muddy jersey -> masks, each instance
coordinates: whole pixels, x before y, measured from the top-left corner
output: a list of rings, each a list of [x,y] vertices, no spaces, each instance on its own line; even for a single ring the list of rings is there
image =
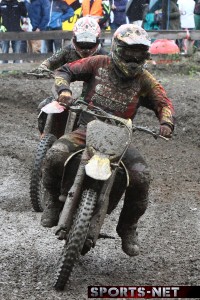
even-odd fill
[[[81,58],[78,54],[74,48],[72,44],[70,44],[54,54],[49,58],[43,62],[50,70],[54,70],[63,65],[67,63],[68,63],[81,59]],[[101,48],[93,55],[105,55],[108,53],[102,48]]]
[[[170,99],[168,98],[164,89],[148,71],[142,69],[141,73],[134,77],[130,78],[121,78],[115,73],[112,60],[107,56],[97,56],[95,57],[88,57],[63,66],[57,70],[55,81],[56,88],[58,93],[65,90],[70,90],[70,82],[77,81],[87,81],[87,90],[85,96],[85,101],[86,101],[100,107],[106,111],[118,116],[125,118],[133,118],[135,115],[140,104],[139,99],[141,96],[149,102],[144,105],[154,111],[161,124],[168,124],[173,128],[174,123],[173,119],[174,110]]]

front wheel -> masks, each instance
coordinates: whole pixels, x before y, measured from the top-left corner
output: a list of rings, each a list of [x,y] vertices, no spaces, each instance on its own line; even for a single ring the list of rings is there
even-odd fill
[[[36,152],[35,159],[31,175],[30,182],[30,198],[33,209],[37,212],[42,212],[44,208],[44,190],[42,182],[42,164],[48,150],[57,139],[53,134],[46,134],[41,140],[38,145]]]
[[[91,220],[97,200],[97,193],[91,189],[83,191],[80,205],[76,214],[73,224],[69,233],[69,237],[64,246],[63,252],[61,257],[59,263],[56,275],[54,286],[56,290],[63,290],[65,285],[67,282],[71,274],[73,268],[80,255],[84,245],[87,235]]]

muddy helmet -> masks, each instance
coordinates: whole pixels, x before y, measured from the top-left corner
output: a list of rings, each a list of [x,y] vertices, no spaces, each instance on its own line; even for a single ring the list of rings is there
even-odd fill
[[[72,43],[76,51],[82,58],[94,55],[100,48],[100,39],[101,30],[99,25],[96,20],[91,17],[81,17],[75,24],[73,30],[72,39]]]
[[[114,63],[117,67],[126,77],[130,77],[140,72],[144,64],[146,59],[148,59],[150,55],[149,52],[150,43],[150,39],[146,31],[142,28],[136,25],[132,24],[124,24],[119,27],[115,32],[113,36],[111,49],[111,53]]]

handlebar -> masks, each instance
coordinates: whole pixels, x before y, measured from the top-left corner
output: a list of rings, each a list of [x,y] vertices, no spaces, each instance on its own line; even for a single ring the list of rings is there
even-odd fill
[[[154,131],[150,129],[147,127],[137,126],[133,125],[133,131],[137,131],[135,130],[146,132],[146,133],[151,135],[156,139],[161,138],[167,141],[170,139],[158,134]]]
[[[64,111],[65,109],[69,108],[69,110],[76,113],[80,113],[84,111],[97,118],[103,119],[109,121],[113,125],[117,125],[121,124],[122,127],[126,127],[126,128],[129,132],[130,140],[133,132],[137,130],[140,131],[147,132],[145,133],[150,134],[156,139],[161,138],[167,141],[170,139],[165,137],[164,137],[152,130],[147,127],[137,126],[133,124],[132,123],[130,119],[127,120],[113,115],[109,113],[108,113],[102,109],[93,105],[91,106],[86,102],[82,100],[77,100],[77,99],[69,106],[66,104],[65,106],[64,103],[60,103],[56,101],[54,101],[48,104],[42,108],[42,111],[48,114],[51,113],[60,113]]]
[[[137,130],[140,131],[146,132],[146,133],[151,135],[156,139],[160,138],[167,141],[170,139],[165,137],[164,137],[147,127],[133,125],[132,128],[133,132]],[[86,102],[82,100],[75,100],[75,101],[70,108],[72,111],[83,110],[88,108],[89,106],[90,105]],[[117,121],[121,121],[122,124],[126,126],[126,125],[123,121],[123,119],[110,114],[106,112],[100,108],[95,106],[92,106],[92,109],[93,108],[99,112],[102,113],[102,117],[104,117],[108,119]]]

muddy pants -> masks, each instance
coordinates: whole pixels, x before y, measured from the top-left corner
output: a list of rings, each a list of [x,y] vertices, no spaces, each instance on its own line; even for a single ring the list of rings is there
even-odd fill
[[[148,193],[150,178],[148,167],[144,160],[136,149],[135,150],[131,143],[123,159],[123,161],[129,173],[129,185],[126,190],[125,195],[123,208],[120,215],[117,230],[118,234],[120,235],[134,224],[136,224],[141,215],[145,212],[148,202]],[[60,194],[62,176],[64,163],[70,154],[84,147],[85,145],[85,130],[80,128],[75,131],[67,135],[63,136],[54,143],[47,153],[44,166],[44,172],[43,183],[45,188],[57,199]],[[117,199],[114,202],[118,203],[118,201],[123,195],[126,185],[125,175],[120,175],[116,177],[116,182],[114,185],[110,195],[110,199]],[[111,211],[115,206],[109,209]]]

